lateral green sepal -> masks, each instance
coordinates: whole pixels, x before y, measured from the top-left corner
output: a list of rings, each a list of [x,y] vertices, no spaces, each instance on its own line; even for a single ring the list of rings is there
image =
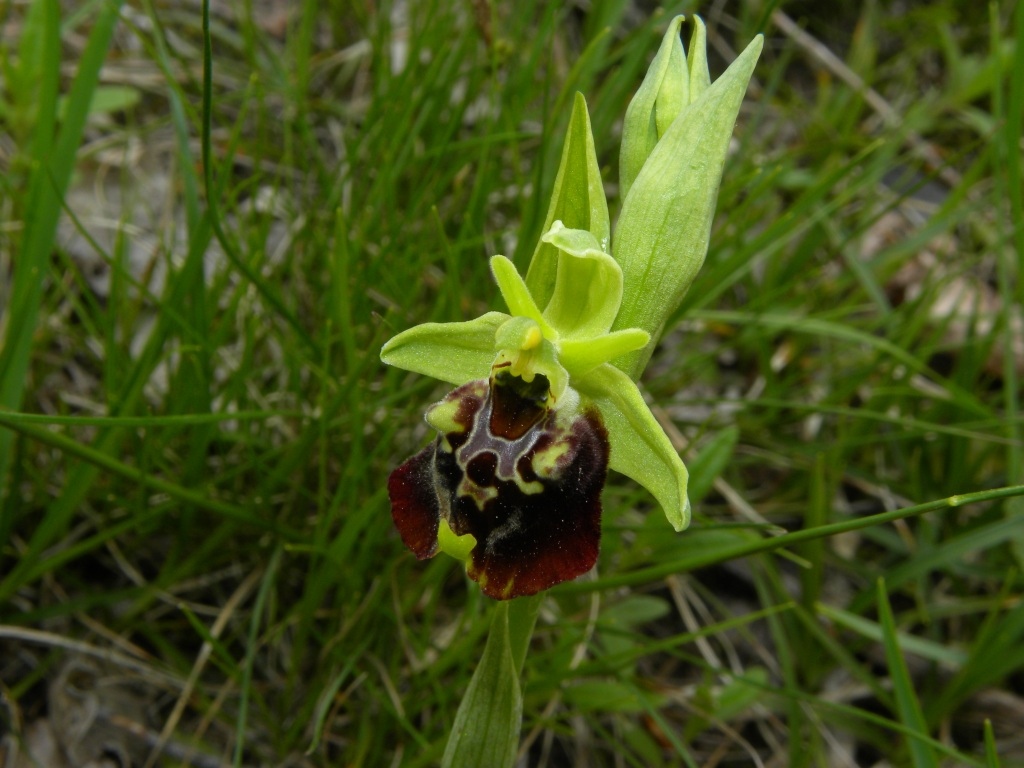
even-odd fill
[[[646,488],[659,502],[667,519],[677,532],[689,526],[691,512],[687,492],[688,473],[681,459],[647,405],[637,386],[624,372],[608,363],[595,368],[577,384],[581,394],[595,403],[601,413],[611,446],[609,467],[630,477]]]
[[[381,349],[381,359],[384,363],[458,385],[477,379],[488,378],[495,354],[494,349],[495,335],[499,327],[510,318],[507,314],[497,312],[490,312],[472,321],[451,323],[425,323],[406,330],[389,340]]]
[[[560,221],[555,221],[551,229],[542,237],[543,241],[554,246],[558,253],[557,275],[551,299],[543,315],[561,338],[587,338],[607,333],[618,312],[623,288],[622,270],[612,257],[600,249],[599,244],[592,234],[584,230],[566,228]]]
[[[577,92],[551,199],[543,228],[546,233],[557,219],[562,221],[567,227],[589,231],[596,239],[601,250],[608,251],[610,244],[610,220],[586,102],[582,94]],[[526,282],[540,307],[546,306],[552,295],[558,260],[557,249],[542,240],[537,245],[526,275]]]

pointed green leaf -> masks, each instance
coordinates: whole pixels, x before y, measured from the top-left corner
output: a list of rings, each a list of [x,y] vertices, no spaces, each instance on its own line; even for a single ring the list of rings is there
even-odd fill
[[[600,250],[608,251],[610,243],[610,227],[608,209],[599,167],[586,102],[582,95],[577,92],[548,211],[542,231],[548,231],[556,219],[562,221],[567,227],[589,231],[598,241]],[[545,307],[553,292],[558,261],[556,248],[542,240],[538,244],[527,272],[526,281],[539,306]]]
[[[507,602],[500,602],[495,607],[490,630],[484,651],[457,712],[441,763],[442,768],[477,768],[484,766],[495,768],[510,768],[514,764],[519,742],[522,718],[522,698],[516,662],[510,645]]]
[[[607,332],[618,313],[622,292],[622,270],[613,258],[599,249],[597,240],[588,231],[565,228],[560,221],[556,221],[550,231],[541,240],[556,247],[558,254],[557,273],[553,295],[544,313],[545,318],[561,337],[578,338],[590,338]]]
[[[581,394],[593,400],[601,412],[611,445],[610,467],[634,479],[652,493],[661,505],[668,521],[678,531],[688,527],[690,520],[690,506],[687,496],[688,473],[681,459],[647,405],[635,383],[620,369],[608,364],[598,367],[578,381],[577,387]]]
[[[655,147],[625,199],[615,232],[613,255],[623,270],[624,290],[621,308],[612,328],[638,327],[648,331],[656,342],[670,313],[675,310],[702,264],[706,254],[726,153],[740,105],[764,40],[759,35],[718,80],[682,112]],[[643,370],[654,345],[625,356],[615,363],[635,379]]]
[[[684,17],[678,15],[670,22],[659,49],[641,85],[628,106],[624,120],[620,157],[620,194],[625,200],[635,180],[658,141],[659,135],[656,113],[665,78],[675,71],[678,76],[678,64],[673,58],[682,54],[679,30]],[[666,97],[666,107],[677,100]]]
[[[490,312],[472,321],[453,323],[426,323],[411,328],[390,339],[381,349],[381,359],[384,363],[458,385],[477,379],[488,378],[495,355],[494,344],[496,331],[510,316],[499,312]]]
[[[562,340],[558,345],[560,361],[572,376],[582,376],[602,364],[611,361],[624,354],[645,347],[650,339],[649,333],[638,329],[626,329],[592,338],[572,339]]]
[[[695,101],[707,90],[711,83],[707,59],[706,42],[706,28],[700,16],[693,16],[693,29],[690,42],[687,59],[689,82],[689,103]]]
[[[512,315],[524,317],[534,320],[540,327],[545,336],[550,338],[554,335],[548,322],[544,317],[525,282],[519,274],[511,260],[501,255],[496,255],[491,258],[491,269],[503,298]]]

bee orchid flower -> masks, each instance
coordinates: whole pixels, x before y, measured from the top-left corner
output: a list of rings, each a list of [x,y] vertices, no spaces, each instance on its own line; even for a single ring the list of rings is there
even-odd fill
[[[452,383],[457,387],[425,414],[436,435],[429,445],[393,471],[388,486],[394,523],[405,545],[420,559],[443,551],[461,560],[484,593],[498,600],[530,595],[587,572],[598,560],[602,493],[608,467],[629,476],[650,491],[677,532],[688,526],[687,469],[635,384],[669,315],[675,310],[704,260],[729,138],[762,41],[758,37],[713,85],[708,75],[703,24],[697,18],[687,59],[679,35],[682,16],[673,20],[644,81],[626,112],[619,172],[625,195],[614,238],[610,236],[609,217],[585,100],[577,94],[544,230],[524,280],[508,258],[494,255],[490,267],[509,312],[489,312],[469,322],[420,324],[386,342],[380,356],[385,363]]]

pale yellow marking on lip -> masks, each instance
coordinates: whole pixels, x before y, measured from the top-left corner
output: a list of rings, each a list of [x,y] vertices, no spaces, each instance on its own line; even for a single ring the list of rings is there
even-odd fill
[[[491,486],[481,486],[474,482],[469,477],[464,475],[456,491],[458,496],[471,498],[481,512],[487,503],[498,496],[498,490]]]
[[[560,459],[566,455],[570,449],[570,443],[566,440],[559,440],[545,449],[537,452],[534,454],[532,463],[534,471],[538,476],[546,479],[550,479],[557,476],[558,463]]]

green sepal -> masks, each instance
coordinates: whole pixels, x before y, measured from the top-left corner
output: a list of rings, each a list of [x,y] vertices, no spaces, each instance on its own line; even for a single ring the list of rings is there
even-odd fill
[[[458,709],[441,762],[442,768],[478,768],[482,766],[509,768],[514,764],[519,743],[522,724],[522,698],[516,654],[511,646],[508,616],[508,602],[502,601],[495,606],[489,634],[483,653]]]
[[[623,271],[624,289],[621,308],[612,327],[616,329],[635,327],[645,329],[657,340],[668,316],[676,309],[704,261],[728,146],[744,94],[764,41],[759,35],[719,78],[703,94],[684,109],[654,149],[625,198],[616,229],[613,254]],[[649,344],[645,349],[629,353],[615,363],[635,379],[643,369],[654,346]]]
[[[494,347],[495,334],[500,326],[509,319],[508,315],[498,312],[490,312],[472,321],[451,323],[426,323],[411,328],[390,339],[381,349],[381,360],[386,364],[425,375],[457,385],[488,377],[495,356]]]
[[[703,20],[698,16],[692,16],[693,28],[687,58],[687,62],[689,81],[689,101],[692,102],[696,100],[707,90],[711,83],[710,75],[707,58],[706,41],[706,30]]]
[[[559,343],[559,359],[572,376],[582,376],[604,363],[611,361],[624,354],[644,347],[650,342],[650,335],[645,331],[638,329],[625,329],[593,338],[564,340]]]
[[[538,324],[545,336],[551,339],[554,335],[551,327],[539,308],[526,284],[512,262],[503,255],[494,255],[490,262],[491,269],[500,291],[512,315],[529,318]]]
[[[562,221],[567,227],[589,231],[597,240],[601,250],[608,251],[610,243],[610,226],[608,209],[585,98],[577,92],[551,199],[542,231],[548,231],[556,219]],[[546,306],[552,295],[557,270],[558,252],[552,245],[541,240],[536,248],[527,272],[526,282],[540,307]]]
[[[628,476],[646,488],[659,502],[667,519],[677,532],[690,525],[690,505],[687,495],[688,474],[685,466],[669,439],[651,412],[637,386],[624,372],[611,365],[602,365],[592,371],[576,385],[582,395],[593,401],[600,411],[609,436],[611,450],[609,467]]]
[[[644,79],[629,105],[624,119],[620,155],[620,195],[625,200],[634,182],[659,140],[657,113],[658,102],[666,79],[674,70],[678,75],[678,57],[682,54],[679,30],[684,17],[677,16],[670,21],[658,52],[652,62]],[[664,100],[666,106],[677,101],[666,93]]]
[[[552,227],[541,239],[557,248],[558,256],[557,274],[553,293],[544,313],[545,318],[562,338],[587,338],[607,333],[618,313],[623,287],[622,270],[612,257],[603,251],[595,237],[586,230],[566,228],[561,221],[555,221]]]

